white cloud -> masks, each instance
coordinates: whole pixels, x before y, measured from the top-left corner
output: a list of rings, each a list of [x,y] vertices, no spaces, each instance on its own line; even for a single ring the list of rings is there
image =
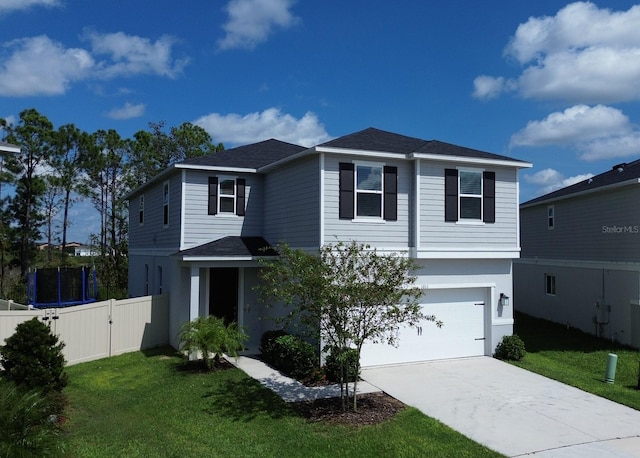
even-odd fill
[[[512,136],[510,146],[526,146],[533,147],[557,145],[558,146],[569,145],[577,150],[579,158],[586,161],[592,161],[640,155],[640,130],[630,122],[629,118],[617,109],[600,105],[593,107],[578,105],[566,109],[565,111],[552,113],[542,120],[529,122],[526,127]]]
[[[196,120],[192,123],[205,129],[213,138],[215,142],[230,143],[235,145],[252,143],[272,138],[304,146],[312,146],[327,141],[330,137],[314,113],[308,111],[302,118],[298,119],[288,114],[284,114],[278,108],[270,108],[260,112],[249,113],[245,115],[235,114],[225,114],[211,113]]]
[[[541,121],[530,121],[526,127],[512,136],[511,141],[511,146],[533,146],[558,145],[589,141],[607,136],[623,134],[630,132],[632,127],[628,117],[617,109],[601,105],[590,107],[586,105],[578,105],[566,109],[562,112],[554,112]]]
[[[504,78],[502,77],[495,78],[487,75],[482,75],[474,78],[474,88],[473,95],[475,98],[486,99],[491,99],[500,95],[504,87]]]
[[[523,178],[527,182],[537,186],[539,194],[546,194],[556,190],[585,180],[594,176],[593,174],[584,174],[571,177],[566,177],[556,170],[549,168],[530,174],[525,174]]]
[[[59,95],[65,93],[74,82],[95,79],[109,79],[122,76],[150,75],[173,78],[177,77],[187,63],[187,59],[180,60],[171,58],[171,49],[176,40],[165,35],[154,42],[147,38],[128,35],[121,32],[109,34],[85,33],[85,38],[91,42],[92,48],[91,52],[81,48],[68,48],[44,35],[18,39],[4,43],[0,49],[0,96]],[[101,55],[107,58],[100,59]]]
[[[36,37],[17,39],[4,44],[4,48],[11,53],[7,58],[0,56],[0,95],[7,96],[50,95],[56,95],[64,93],[72,82],[87,78],[95,64],[93,58],[86,50],[75,48],[65,48],[59,43],[53,41],[46,36],[42,35]]]
[[[62,2],[59,0],[0,0],[0,14],[14,12],[12,11],[25,10],[34,6],[38,6],[53,7],[62,6]]]
[[[640,5],[631,6],[627,11],[613,11],[599,7],[589,2],[574,2],[559,10],[555,16],[533,17],[519,26],[505,50],[505,56],[514,59],[525,67],[518,79],[510,79],[523,97],[567,101],[571,103],[610,103],[640,99],[640,87],[636,84],[640,76]],[[486,82],[478,76],[474,95],[486,98],[499,94],[494,90],[482,90],[477,81]],[[494,77],[493,82],[499,82],[502,77]]]
[[[109,118],[117,120],[125,120],[139,117],[143,115],[146,107],[145,104],[133,104],[126,102],[124,106],[119,108],[115,108],[110,111],[107,115]]]
[[[173,78],[179,75],[189,59],[173,60],[171,54],[172,47],[176,40],[172,37],[164,35],[154,42],[147,38],[126,34],[122,32],[103,34],[91,31],[85,33],[85,37],[91,44],[94,55],[108,55],[111,60],[101,62],[97,69],[97,73],[102,77],[107,78],[143,74],[153,74]]]
[[[252,49],[257,45],[267,40],[274,27],[289,28],[300,20],[290,12],[295,0],[230,0],[226,6],[226,11],[230,17],[223,27],[226,33],[225,37],[218,41],[219,48],[223,50],[237,48]]]

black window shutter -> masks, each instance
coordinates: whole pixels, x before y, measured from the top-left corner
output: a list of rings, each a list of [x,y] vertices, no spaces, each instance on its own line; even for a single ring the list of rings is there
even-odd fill
[[[236,214],[239,216],[245,216],[245,179],[236,179]]]
[[[217,214],[217,199],[218,181],[218,177],[209,177],[208,184],[208,214],[213,215]]]
[[[354,219],[354,163],[339,163],[339,219]]]
[[[458,171],[455,169],[445,169],[445,221],[458,221]]]
[[[397,221],[397,167],[389,166],[384,166],[384,219],[388,221]]]
[[[495,172],[489,172],[485,171],[483,174],[483,222],[494,223],[495,221]]]

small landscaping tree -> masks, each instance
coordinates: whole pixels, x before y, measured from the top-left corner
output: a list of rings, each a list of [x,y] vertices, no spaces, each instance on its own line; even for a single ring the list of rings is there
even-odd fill
[[[180,349],[188,353],[190,356],[200,354],[206,368],[210,370],[217,366],[224,353],[230,356],[237,357],[239,351],[243,349],[248,337],[242,328],[241,328],[234,322],[226,326],[223,319],[211,315],[206,317],[198,317],[194,320],[183,323],[179,333]]]
[[[0,375],[20,386],[41,391],[45,394],[52,392],[61,392],[67,384],[68,378],[64,370],[65,361],[62,352],[64,342],[59,342],[58,337],[52,334],[48,326],[36,318],[18,325],[14,334],[6,339],[6,344],[0,347],[0,364],[2,368]]]
[[[339,242],[333,245],[324,245],[317,255],[292,249],[285,244],[277,246],[278,258],[263,261],[260,291],[263,300],[283,303],[293,308],[285,319],[301,324],[304,329],[323,341],[324,350],[351,348],[355,349],[359,363],[363,344],[367,342],[397,344],[400,327],[404,325],[414,326],[422,320],[433,321],[438,327],[443,324],[433,316],[424,316],[418,301],[422,294],[420,289],[414,285],[416,277],[412,275],[416,265],[410,258],[396,254],[378,254],[376,250],[365,244]],[[341,398],[346,408],[345,400],[349,397],[346,376],[341,379]],[[343,365],[341,373],[349,374],[349,357],[340,357],[336,360]],[[353,409],[357,410],[356,379],[353,396]]]

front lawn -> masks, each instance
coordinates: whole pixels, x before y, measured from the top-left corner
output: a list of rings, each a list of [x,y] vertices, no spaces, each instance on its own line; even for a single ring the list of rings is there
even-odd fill
[[[640,391],[637,390],[640,355],[639,351],[613,343],[605,339],[600,339],[572,328],[517,313],[515,318],[514,333],[518,334],[525,343],[527,354],[520,362],[513,362],[517,366],[579,388],[583,390],[628,406],[640,411]],[[610,385],[604,382],[605,377],[607,356],[610,352],[618,355],[615,383]]]
[[[351,427],[310,422],[304,419],[289,405],[238,369],[233,369],[210,373],[198,373],[182,370],[179,357],[170,349],[143,354],[138,352],[69,367],[67,371],[70,381],[66,391],[70,402],[66,424],[68,456],[77,457],[206,457],[210,456],[241,457],[325,457],[387,456],[400,457],[427,456],[457,457],[500,456],[412,408],[407,408],[390,421],[375,426]]]

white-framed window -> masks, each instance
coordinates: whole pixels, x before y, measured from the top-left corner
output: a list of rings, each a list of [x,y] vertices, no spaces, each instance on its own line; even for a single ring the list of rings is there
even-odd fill
[[[365,217],[382,218],[383,200],[383,164],[361,163],[355,163],[355,181],[356,185],[355,194],[355,206],[356,210],[355,215],[356,218]]]
[[[169,183],[168,181],[163,184],[163,223],[164,227],[169,225],[169,206],[170,194],[169,187]]]
[[[144,194],[142,194],[139,198],[139,224],[142,225],[144,224]]]
[[[245,194],[247,187],[245,179],[231,176],[215,176],[209,177],[208,184],[208,215],[229,216],[235,215],[240,216],[245,216]]]
[[[553,274],[545,274],[545,293],[548,295],[555,296],[556,294],[556,276]]]
[[[555,225],[555,209],[554,205],[551,205],[547,207],[547,225],[548,229],[554,229]]]
[[[483,170],[459,169],[459,218],[462,220],[475,220],[482,221],[483,181]]]
[[[236,214],[236,182],[235,178],[229,177],[219,177],[219,181],[218,186],[219,190],[218,195],[218,212],[222,214]]]

